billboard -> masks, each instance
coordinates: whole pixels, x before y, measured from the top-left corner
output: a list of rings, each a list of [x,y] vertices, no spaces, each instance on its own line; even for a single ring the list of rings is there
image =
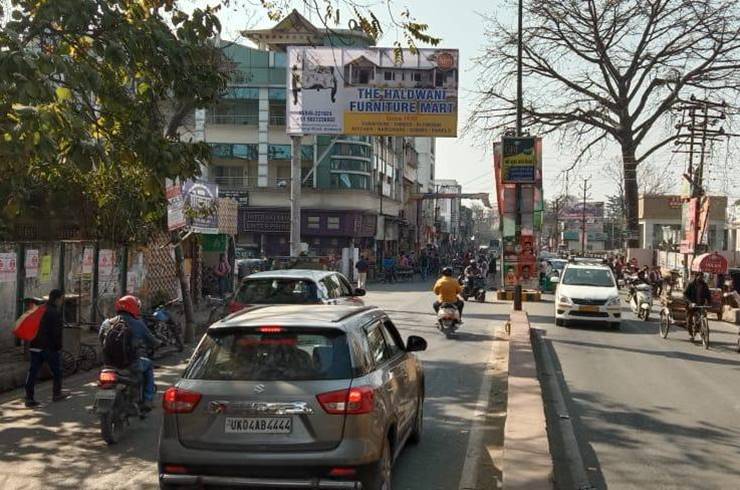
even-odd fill
[[[186,210],[193,216],[189,219],[191,230],[197,233],[206,234],[215,234],[219,233],[218,222],[218,217],[216,211],[217,207],[218,189],[217,185],[210,183],[198,181],[186,181],[181,188]]]
[[[457,137],[458,83],[458,51],[453,49],[420,49],[414,52],[404,48],[399,59],[394,48],[296,47],[288,47],[287,91],[289,96],[286,105],[287,134],[291,135],[330,134],[391,136]]]
[[[537,156],[534,137],[504,137],[502,140],[502,165],[501,170],[503,183],[535,183],[537,175]]]

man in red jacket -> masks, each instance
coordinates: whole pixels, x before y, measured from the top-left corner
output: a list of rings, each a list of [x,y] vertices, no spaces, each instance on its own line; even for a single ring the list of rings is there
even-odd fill
[[[35,399],[35,384],[40,370],[44,362],[48,365],[53,377],[53,390],[52,401],[60,401],[69,396],[62,391],[62,373],[61,360],[63,321],[61,309],[64,299],[63,291],[54,288],[49,294],[46,311],[41,319],[37,335],[30,343],[29,349],[30,359],[30,365],[25,386],[26,394],[25,404],[29,409],[41,405]]]

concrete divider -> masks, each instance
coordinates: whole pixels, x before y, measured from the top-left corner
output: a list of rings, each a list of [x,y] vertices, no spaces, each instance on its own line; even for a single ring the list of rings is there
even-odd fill
[[[521,311],[513,311],[510,316],[509,367],[507,415],[504,436],[503,486],[504,490],[536,490],[553,489],[553,464],[549,449],[543,399],[533,351],[529,320],[526,313]]]

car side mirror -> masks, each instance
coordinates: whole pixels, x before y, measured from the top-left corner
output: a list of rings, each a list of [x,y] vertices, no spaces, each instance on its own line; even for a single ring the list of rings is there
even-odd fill
[[[406,350],[409,352],[425,351],[427,348],[427,343],[425,339],[421,337],[412,335],[408,337]]]
[[[366,294],[366,290],[362,288],[355,288],[353,294],[355,296],[365,296]]]
[[[559,283],[560,281],[560,279],[558,275],[555,275],[551,277],[550,280],[551,283]]]

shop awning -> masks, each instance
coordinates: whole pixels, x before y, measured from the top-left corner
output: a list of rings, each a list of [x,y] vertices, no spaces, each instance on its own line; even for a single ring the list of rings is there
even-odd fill
[[[691,269],[694,272],[701,272],[717,274],[726,274],[728,270],[728,263],[727,259],[718,253],[714,252],[715,253],[708,253],[700,255],[694,258]]]

